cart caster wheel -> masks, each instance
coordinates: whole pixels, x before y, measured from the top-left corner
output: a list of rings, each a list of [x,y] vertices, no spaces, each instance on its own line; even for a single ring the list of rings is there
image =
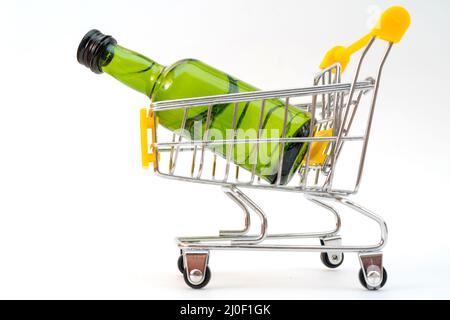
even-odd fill
[[[178,269],[182,275],[183,273],[184,275],[184,269],[185,271],[184,264],[183,255],[180,255],[177,262]]]
[[[340,252],[333,252],[329,253],[325,252],[320,253],[320,258],[323,264],[327,267],[331,269],[333,269],[337,268],[342,265],[342,264],[344,260],[344,253]],[[340,245],[341,243],[340,237],[335,239],[331,239],[327,240],[321,239],[320,242],[323,247],[327,244],[331,244]]]
[[[374,291],[383,288],[386,283],[387,279],[388,276],[385,268],[383,268],[383,277],[381,283],[377,285],[372,285],[366,281],[366,279],[364,275],[363,269],[361,267],[359,274],[359,279],[362,286],[369,290]],[[376,271],[370,272],[369,270],[368,279],[369,277],[369,282],[372,281],[376,284],[379,280],[379,272],[374,272]]]
[[[331,260],[329,254],[325,252],[324,252],[320,254],[320,258],[323,264],[327,267],[331,269],[333,269],[337,268],[342,265],[342,264],[344,260],[344,254],[342,253],[331,253]]]
[[[205,272],[204,278],[198,283],[192,283],[189,279],[189,275],[187,274],[187,270],[183,270],[184,281],[185,281],[188,286],[194,289],[200,289],[206,286],[209,282],[211,277],[211,273],[209,267],[206,267]],[[201,278],[202,276],[200,271],[198,270],[192,270],[191,273],[190,278],[195,281],[195,278]]]

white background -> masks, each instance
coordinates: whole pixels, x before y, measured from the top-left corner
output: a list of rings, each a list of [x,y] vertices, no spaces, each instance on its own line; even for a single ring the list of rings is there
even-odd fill
[[[176,235],[216,233],[219,228],[240,227],[240,213],[218,188],[163,180],[140,167],[139,108],[149,105],[147,99],[105,75],[96,75],[76,62],[76,49],[83,35],[93,27],[114,36],[120,44],[149,56],[162,64],[170,64],[181,58],[195,57],[264,89],[309,86],[324,53],[335,44],[347,45],[368,31],[375,13],[395,3],[388,1],[99,1],[3,1],[0,6],[0,298],[142,298],[205,299],[222,298],[309,299],[450,298],[449,175],[449,115],[448,95],[450,6],[448,1],[399,1],[411,11],[412,25],[402,43],[394,48],[385,69],[362,188],[354,199],[387,219],[391,238],[385,250],[385,264],[390,276],[386,287],[380,292],[366,292],[356,279],[359,267],[356,255],[348,254],[340,270],[325,270],[316,254],[287,253],[213,252],[211,258],[212,279],[206,290],[194,291],[186,286],[176,267],[178,251],[173,240]],[[309,228],[332,225],[326,214],[305,203],[301,195],[251,192],[251,196],[269,213],[270,231],[303,231]],[[351,213],[343,212],[344,243],[376,241],[376,229]]]

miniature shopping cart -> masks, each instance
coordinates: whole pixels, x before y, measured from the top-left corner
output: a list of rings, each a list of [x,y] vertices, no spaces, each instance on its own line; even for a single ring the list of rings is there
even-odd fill
[[[241,93],[168,101],[152,102],[149,108],[141,110],[142,165],[147,166],[151,163],[158,176],[176,180],[222,186],[224,193],[243,210],[244,226],[242,230],[220,231],[219,236],[201,237],[181,237],[176,240],[181,252],[178,262],[178,267],[188,285],[193,288],[202,288],[209,282],[211,275],[208,265],[209,255],[212,250],[255,250],[280,251],[319,252],[323,263],[330,268],[336,268],[342,264],[346,252],[358,253],[361,266],[359,278],[363,286],[370,290],[376,290],[383,287],[387,279],[381,252],[387,241],[387,227],[382,218],[350,200],[346,197],[357,193],[361,182],[380,81],[384,64],[394,44],[399,42],[410,25],[410,17],[407,11],[400,7],[393,7],[384,12],[375,28],[367,35],[349,47],[335,47],[327,53],[321,65],[322,71],[315,77],[313,86],[298,89]],[[232,139],[211,140],[206,133],[201,139],[191,139],[158,126],[157,113],[177,109],[185,112],[179,133],[185,129],[187,114],[190,108],[208,105],[208,119],[217,105],[227,104],[234,105],[234,119],[236,119],[237,105],[244,102],[256,102],[259,109],[252,111],[264,114],[265,102],[271,99],[279,99],[285,103],[285,115],[283,135],[279,138],[240,139],[235,135]],[[322,232],[269,234],[267,217],[263,210],[243,192],[244,188],[303,193],[307,200],[329,211],[334,216],[336,224],[332,230]],[[286,143],[307,143],[306,154],[293,179],[283,185],[279,180],[271,184],[258,177],[255,170],[246,170],[234,163],[230,155],[237,146],[244,144],[257,146],[269,143],[279,144],[281,152],[277,173],[281,173]],[[342,245],[339,233],[341,225],[340,216],[331,201],[349,208],[378,223],[381,234],[380,241],[374,245]],[[311,114],[309,137],[286,138],[286,128],[288,107],[293,105]],[[378,52],[374,48],[386,40],[387,46],[376,69],[373,77],[360,77],[369,55]],[[341,82],[341,77],[349,62],[350,55],[362,50],[352,81],[348,83]],[[319,245],[285,244],[285,240],[315,238],[321,240]],[[250,234],[251,212],[260,218],[260,233]],[[223,157],[213,152],[213,146],[227,146],[227,156]],[[236,130],[236,121],[232,122],[231,130]],[[151,142],[147,135],[151,130]],[[211,122],[207,119],[206,130]]]

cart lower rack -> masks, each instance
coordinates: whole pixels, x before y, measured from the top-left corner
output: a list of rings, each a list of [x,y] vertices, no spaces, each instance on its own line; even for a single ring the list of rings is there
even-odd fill
[[[141,110],[141,136],[143,165],[148,166],[151,162],[156,173],[166,178],[221,186],[225,194],[243,210],[244,224],[243,229],[220,231],[218,236],[202,237],[179,237],[176,242],[181,251],[177,266],[191,288],[202,288],[209,282],[211,275],[208,265],[209,255],[212,250],[230,250],[318,252],[324,265],[330,268],[338,268],[343,262],[345,253],[353,252],[358,254],[361,266],[359,277],[362,285],[371,291],[383,288],[388,276],[383,265],[382,250],[386,244],[388,232],[386,224],[381,217],[347,198],[356,194],[360,186],[383,67],[394,44],[399,42],[410,25],[409,13],[401,7],[392,7],[383,14],[378,24],[369,34],[349,47],[336,47],[328,52],[321,66],[322,70],[314,79],[314,86],[298,89],[241,93],[168,101],[152,102],[150,108]],[[243,192],[245,188],[303,193],[306,199],[331,213],[335,219],[335,226],[332,230],[306,233],[268,234],[268,220],[264,211]],[[285,103],[285,111],[292,105],[311,114],[309,137],[286,138],[286,118],[281,138],[263,138],[259,133],[253,138],[241,138],[234,134],[239,104],[245,102],[257,107],[261,115],[259,127],[261,132],[262,118],[266,102],[271,99],[282,99]],[[307,143],[306,155],[296,171],[295,177],[285,184],[278,179],[273,183],[266,182],[257,175],[256,163],[247,171],[234,163],[231,155],[238,146],[248,147],[256,154],[263,145],[272,144],[280,146],[280,158],[277,170],[279,178],[282,169],[286,143]],[[343,245],[340,234],[341,218],[333,204],[342,205],[370,219],[378,225],[380,232],[380,241],[372,245]],[[207,134],[214,108],[225,104],[234,107],[231,139],[213,139]],[[207,105],[208,115],[204,135],[198,139],[189,139],[182,133],[186,128],[186,116],[190,109]],[[374,76],[359,80],[366,58],[377,40],[387,41],[387,46]],[[184,111],[184,118],[178,131],[170,132],[158,125],[158,113],[176,109]],[[342,84],[341,76],[349,61],[351,54],[362,49],[352,82]],[[279,240],[303,239],[314,238],[321,240],[318,245],[282,244]],[[258,234],[250,234],[252,214],[259,218],[260,228]],[[226,147],[226,156],[220,157],[213,151],[216,146]],[[151,129],[151,143],[146,135]],[[348,174],[349,169],[354,169],[354,175]],[[341,177],[347,178],[343,187]]]

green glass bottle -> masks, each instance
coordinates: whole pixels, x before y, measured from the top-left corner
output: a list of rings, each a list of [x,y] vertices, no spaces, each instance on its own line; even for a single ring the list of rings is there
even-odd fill
[[[200,61],[192,59],[181,60],[169,66],[163,66],[148,58],[118,45],[115,39],[96,30],[92,30],[85,35],[78,48],[77,58],[80,63],[88,67],[95,73],[107,73],[128,86],[157,101],[257,91],[258,89]],[[232,161],[251,172],[256,161],[256,174],[271,184],[278,182],[278,167],[281,150],[281,143],[260,143],[258,155],[255,151],[255,145],[245,144],[233,146]],[[257,138],[261,111],[261,101],[238,103],[235,121],[236,127],[234,134],[239,139],[252,139]],[[279,99],[266,100],[262,120],[261,138],[278,138],[282,136],[285,113],[285,103]],[[234,117],[235,103],[213,105],[208,136],[211,140],[229,139]],[[286,184],[298,168],[306,152],[307,143],[285,143],[280,183]],[[308,137],[310,128],[310,114],[292,106],[288,106],[286,137]],[[200,135],[200,140],[205,130],[208,106],[200,106],[188,109],[185,128],[191,138]],[[159,124],[172,131],[180,130],[184,115],[183,109],[158,111]],[[228,145],[209,147],[217,154],[226,157]]]

